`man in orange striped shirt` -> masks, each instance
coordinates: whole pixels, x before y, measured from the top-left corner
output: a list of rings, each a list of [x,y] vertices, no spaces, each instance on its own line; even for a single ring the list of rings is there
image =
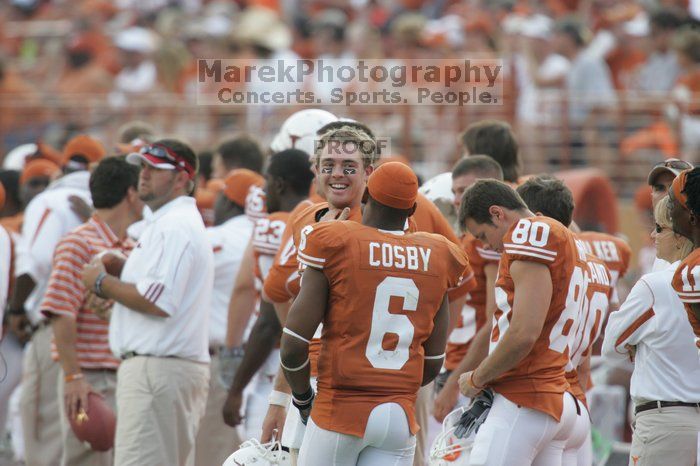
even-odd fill
[[[89,302],[97,300],[82,282],[82,268],[104,250],[128,255],[134,244],[127,236],[126,231],[129,225],[140,219],[143,206],[137,192],[139,169],[119,158],[110,158],[102,161],[91,175],[89,184],[95,212],[89,220],[66,235],[58,244],[54,253],[53,266],[46,293],[40,308],[43,314],[52,319],[54,334],[52,357],[60,363],[62,370],[58,383],[59,402],[61,413],[61,434],[63,445],[62,465],[112,465],[114,452],[95,452],[77,439],[69,426],[68,419],[87,407],[88,394],[93,391],[104,397],[115,409],[116,370],[120,362],[110,351],[108,337],[109,323],[105,315],[97,315]],[[103,300],[100,307],[106,307]]]

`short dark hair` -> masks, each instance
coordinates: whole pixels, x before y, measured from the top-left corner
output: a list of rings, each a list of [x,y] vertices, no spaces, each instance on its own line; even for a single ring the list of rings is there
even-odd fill
[[[464,156],[456,162],[452,169],[452,179],[474,173],[483,178],[491,178],[503,181],[503,172],[501,166],[491,157],[484,155],[470,155],[468,156]]]
[[[483,154],[489,156],[499,163],[503,171],[504,179],[510,182],[517,182],[519,176],[520,166],[520,161],[518,155],[518,145],[514,134],[511,128],[507,123],[497,120],[483,120],[470,125],[460,136],[461,142],[465,149],[471,154]]]
[[[683,191],[687,197],[687,205],[691,212],[692,212],[696,215],[700,215],[700,167],[695,167],[688,173]]]
[[[133,120],[122,125],[118,130],[118,139],[120,143],[128,144],[137,139],[141,139],[148,142],[155,136],[155,129],[149,124],[143,121],[137,120]]]
[[[687,21],[687,17],[685,16],[685,12],[676,8],[658,8],[649,15],[649,24],[661,29],[666,30],[676,30],[682,27]]]
[[[220,156],[227,171],[239,168],[245,168],[261,174],[263,168],[264,160],[263,152],[259,144],[253,137],[243,134],[238,136],[225,140],[219,144],[217,151]]]
[[[21,206],[21,202],[19,193],[20,187],[19,181],[21,176],[20,172],[16,170],[4,169],[0,169],[0,184],[2,184],[6,193],[6,199],[16,206]]]
[[[283,179],[290,187],[295,194],[302,195],[309,194],[311,183],[314,179],[314,175],[310,168],[309,156],[306,152],[296,149],[287,149],[272,155],[267,169],[267,173],[274,177]]]
[[[102,159],[92,173],[89,180],[89,186],[92,198],[94,208],[111,208],[119,204],[125,197],[130,187],[137,189],[139,174],[139,170],[138,166],[127,163],[124,157],[111,157]]]
[[[495,205],[512,210],[518,210],[527,209],[527,206],[515,190],[505,183],[497,180],[479,180],[466,190],[463,196],[459,213],[459,224],[464,229],[467,219],[471,219],[480,224],[493,224],[489,211],[490,207]]]
[[[191,165],[195,170],[195,175],[199,170],[199,160],[196,154],[190,146],[183,142],[176,139],[171,139],[161,139],[152,143],[155,145],[161,145],[166,147],[181,157]]]
[[[555,24],[554,29],[555,31],[566,35],[570,37],[578,47],[583,47],[587,41],[587,31],[582,23],[577,19],[573,17],[569,17],[560,20]]]
[[[573,212],[575,205],[572,193],[568,187],[560,180],[550,175],[541,175],[530,178],[516,189],[518,193],[532,212],[539,213],[556,220],[568,227],[572,221]]]
[[[212,166],[213,152],[210,150],[205,150],[198,153],[199,167],[199,172],[207,181],[211,179],[212,171]]]

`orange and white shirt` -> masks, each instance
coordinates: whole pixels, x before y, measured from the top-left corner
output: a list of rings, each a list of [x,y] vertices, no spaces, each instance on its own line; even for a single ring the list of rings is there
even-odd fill
[[[575,236],[582,241],[588,253],[604,261],[610,272],[611,276],[613,289],[612,304],[619,304],[616,288],[618,280],[626,275],[630,264],[632,253],[630,246],[623,240],[615,236],[599,232],[581,232]]]
[[[465,234],[461,239],[460,243],[469,260],[470,265],[474,272],[475,284],[474,288],[468,293],[465,304],[460,314],[456,325],[449,337],[446,352],[445,369],[454,370],[459,364],[467,352],[474,336],[478,330],[486,324],[486,276],[483,268],[489,264],[497,265],[500,260],[500,254],[495,251],[486,249],[480,241],[470,234]]]
[[[69,232],[84,222],[72,211],[69,198],[76,195],[91,205],[91,198],[88,185],[90,173],[84,170],[66,175],[52,183],[46,190],[35,197],[26,208],[22,227],[21,238],[18,242],[15,273],[16,278],[27,273],[37,283],[25,303],[26,314],[33,325],[44,319],[40,307],[48,283],[55,249],[60,240]]]
[[[572,334],[572,339],[569,345],[569,357],[571,364],[567,369],[566,376],[571,387],[570,392],[585,404],[587,403],[585,394],[580,385],[577,369],[590,354],[592,346],[601,334],[603,322],[608,313],[613,289],[611,275],[605,263],[595,256],[588,254],[586,259],[584,299],[580,304],[578,318],[576,319],[575,330]]]
[[[76,320],[76,349],[80,367],[84,369],[116,369],[119,365],[119,361],[112,353],[109,346],[109,322],[102,320],[89,309],[84,307],[87,291],[82,281],[82,269],[98,254],[106,250],[118,250],[127,256],[135,245],[130,239],[120,240],[114,233],[96,214],[87,222],[72,231],[59,242],[54,253],[53,267],[41,308],[42,313],[47,316],[58,315],[69,317]],[[54,342],[52,346],[52,358],[58,361],[58,353]]]
[[[419,429],[414,415],[416,395],[422,381],[425,353],[422,345],[432,333],[433,321],[448,288],[456,286],[464,274],[471,274],[467,257],[460,248],[440,235],[383,231],[350,221],[309,224],[301,233],[298,255],[299,263],[323,271],[329,282],[328,306],[323,321],[322,344],[318,367],[318,391],[311,415],[316,424],[326,430],[362,437],[371,411],[378,404],[394,402],[403,407],[413,434]]]
[[[681,262],[673,276],[672,284],[680,299],[684,304],[688,319],[694,332],[696,339],[696,344],[700,350],[700,321],[696,318],[691,306],[700,303],[700,249],[695,249]]]
[[[542,216],[519,219],[504,236],[504,243],[495,290],[497,308],[494,314],[490,348],[491,354],[508,330],[513,311],[515,288],[510,272],[511,264],[516,261],[526,261],[546,265],[550,271],[552,283],[552,297],[542,330],[529,354],[513,368],[489,384],[495,391],[516,404],[542,412],[559,420],[563,409],[563,394],[570,389],[564,372],[569,362],[568,348],[572,330],[575,324],[581,302],[584,298],[582,291],[585,284],[586,254],[582,246],[576,242],[573,233],[556,220]],[[528,309],[517,309],[521,314]]]
[[[666,269],[644,275],[634,286],[619,310],[610,313],[601,355],[616,362],[630,358],[625,345],[636,346],[635,363],[630,385],[630,393],[635,404],[660,400],[667,401],[700,402],[700,363],[692,327],[681,309],[683,304],[675,288],[676,279],[682,281],[678,274],[685,266],[676,262]],[[673,279],[674,286],[669,285]]]

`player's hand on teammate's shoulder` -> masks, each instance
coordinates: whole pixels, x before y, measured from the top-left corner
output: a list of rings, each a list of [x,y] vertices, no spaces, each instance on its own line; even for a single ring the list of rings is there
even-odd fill
[[[347,220],[350,215],[350,207],[346,207],[339,213],[334,209],[330,209],[320,218],[319,222],[336,221],[340,221]]]

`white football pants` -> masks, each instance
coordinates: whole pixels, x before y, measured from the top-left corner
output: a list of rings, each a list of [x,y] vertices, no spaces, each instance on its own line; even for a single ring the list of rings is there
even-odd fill
[[[525,466],[529,465],[540,466],[562,466],[564,452],[568,439],[573,435],[577,420],[577,403],[571,394],[563,393],[563,411],[559,423],[552,417],[539,411],[518,406],[501,395],[496,394],[493,405],[486,420],[476,435],[470,458],[470,466]],[[578,449],[581,445],[572,445],[571,448]]]
[[[396,403],[385,403],[377,406],[372,410],[368,419],[364,437],[360,437],[329,431],[318,427],[310,417],[299,454],[298,466],[412,466],[417,439],[410,432],[408,420],[402,407]]]

